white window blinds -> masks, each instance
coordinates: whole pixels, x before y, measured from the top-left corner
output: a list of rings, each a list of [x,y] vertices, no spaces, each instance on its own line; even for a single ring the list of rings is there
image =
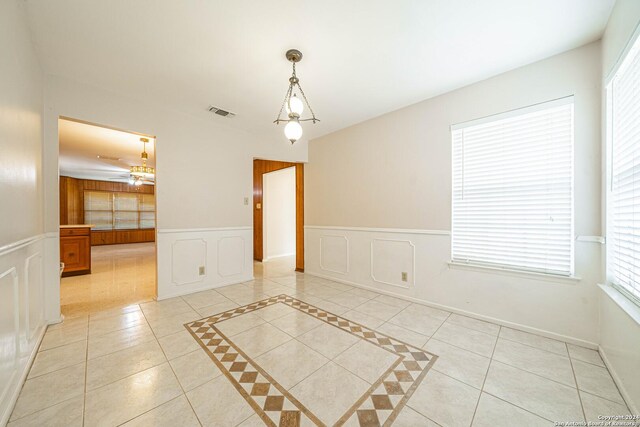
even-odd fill
[[[458,125],[452,126],[453,158],[452,231],[452,261],[457,262],[564,275],[573,275],[573,97],[569,97]]]
[[[636,302],[640,304],[640,38],[637,38],[607,87],[607,128],[609,151],[609,179],[607,205],[608,216],[607,241],[607,272],[608,280],[620,289]]]

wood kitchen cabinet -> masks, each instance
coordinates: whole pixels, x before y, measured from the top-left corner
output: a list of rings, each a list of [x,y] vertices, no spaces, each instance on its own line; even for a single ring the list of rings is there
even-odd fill
[[[60,227],[60,261],[64,264],[63,277],[75,275],[87,274],[91,274],[91,225],[69,225]]]

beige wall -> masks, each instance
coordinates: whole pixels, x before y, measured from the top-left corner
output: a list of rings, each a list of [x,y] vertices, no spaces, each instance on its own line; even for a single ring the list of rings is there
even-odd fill
[[[451,163],[450,125],[570,95],[575,95],[575,230],[576,236],[601,236],[601,179],[600,146],[601,74],[600,42],[590,44],[382,116],[311,141],[309,148],[309,163],[305,171],[306,271],[410,298],[436,306],[586,345],[596,346],[598,338],[598,283],[602,276],[601,261],[602,245],[582,238],[575,242],[576,273],[578,281],[548,281],[529,275],[512,275],[484,270],[462,270],[450,267]],[[402,272],[408,273],[408,281],[401,281]],[[358,230],[362,227],[392,230]]]
[[[42,146],[42,80],[41,71],[31,43],[21,2],[12,1],[0,1],[0,50],[2,57],[0,64],[0,236],[0,246],[43,233],[42,170],[41,166]]]

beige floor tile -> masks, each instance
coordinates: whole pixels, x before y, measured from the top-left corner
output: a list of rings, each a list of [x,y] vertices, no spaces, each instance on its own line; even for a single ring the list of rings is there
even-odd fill
[[[310,375],[330,360],[300,342],[295,340],[291,340],[263,354],[255,359],[256,363],[265,370],[278,382],[287,390],[294,386],[302,380]]]
[[[201,348],[194,337],[185,329],[185,330],[160,338],[158,340],[167,359],[170,360]]]
[[[403,307],[394,306],[386,304],[380,301],[376,297],[376,299],[366,302],[356,307],[354,310],[380,319],[384,321],[387,321],[396,315],[403,310]]]
[[[471,422],[481,391],[431,369],[407,403],[408,406],[430,419],[443,426],[469,426]]]
[[[211,289],[212,290],[208,290],[187,295],[182,297],[183,300],[190,305],[193,309],[197,309],[216,304],[227,302],[230,301],[226,297],[219,293],[215,290]]]
[[[493,357],[493,359],[521,369],[570,386],[575,387],[575,381],[571,365],[569,358],[561,355],[500,338],[497,342]]]
[[[24,384],[11,416],[11,420],[19,419],[26,416],[75,397],[82,396],[84,391],[85,367],[84,362],[76,365],[59,370],[31,379],[27,380]]]
[[[108,317],[117,316],[129,313],[136,312],[140,312],[141,310],[139,304],[126,305],[126,306],[92,312],[90,314],[90,318],[96,320],[94,319],[99,319]]]
[[[428,336],[421,334],[388,322],[378,327],[375,330],[396,339],[415,346],[417,347],[421,347],[426,344],[429,338]]]
[[[184,390],[189,391],[221,375],[221,371],[206,352],[201,348],[176,358],[170,361],[173,370]]]
[[[9,423],[7,427],[35,427],[39,426],[56,427],[81,427],[83,423],[84,396],[81,395],[65,401]]]
[[[89,324],[89,337],[103,335],[107,333],[140,325],[147,323],[142,311],[134,311],[129,313],[114,316],[97,318],[98,319],[90,318]]]
[[[381,295],[377,297],[376,296],[375,301],[381,302],[392,306],[399,307],[403,309],[407,307],[412,304],[410,301],[408,301],[398,298],[386,295]]]
[[[331,302],[323,299],[315,301],[311,301],[309,298],[299,298],[304,301],[314,305],[315,306],[330,313],[337,315],[341,315],[345,313],[345,312],[349,310],[348,308],[342,305]]]
[[[232,342],[251,358],[255,358],[264,353],[292,339],[292,337],[271,324],[265,323],[234,336]]]
[[[199,427],[200,424],[185,395],[180,396],[153,409],[122,425],[128,427]]]
[[[427,316],[441,320],[446,320],[451,314],[450,312],[420,304],[412,303],[402,311],[413,314],[417,316]]]
[[[587,420],[589,422],[597,423],[603,421],[597,417],[599,416],[606,415],[630,415],[630,411],[624,403],[619,403],[610,401],[586,392],[580,391],[580,395]],[[638,420],[638,425],[640,425],[640,420]]]
[[[233,295],[229,296],[229,299],[234,302],[241,306],[249,304],[269,298],[269,295],[263,293],[257,292],[247,292],[246,294],[238,295]]]
[[[324,322],[310,315],[301,312],[295,309],[295,312],[270,322],[274,326],[292,336],[296,337],[324,324]]]
[[[349,293],[344,292],[331,297],[327,298],[327,301],[344,306],[345,307],[352,309],[370,300],[369,298],[356,295]]]
[[[481,390],[489,367],[490,359],[472,352],[467,351],[435,339],[430,339],[424,348],[430,352],[439,356],[432,368],[451,377]]]
[[[299,300],[307,303],[310,304],[317,306],[318,303],[325,302],[329,302],[302,292],[292,292],[294,293],[290,293],[290,295]],[[347,310],[347,308],[343,306],[343,312]]]
[[[191,311],[192,307],[188,304],[180,297],[177,297],[168,299],[140,304],[140,306],[146,318],[150,321],[163,317],[173,316],[178,314]]]
[[[333,288],[327,285],[320,286],[312,287],[304,292],[323,299],[328,299],[344,292]]]
[[[581,390],[606,399],[621,403],[625,403],[607,369],[602,367],[596,366],[592,364],[583,362],[574,359],[572,362],[578,387]]]
[[[500,330],[500,326],[492,323],[483,321],[454,313],[453,313],[447,318],[446,322],[465,327],[465,328],[474,330],[497,336]]]
[[[549,420],[583,420],[582,410],[576,389],[522,370],[501,363],[496,361],[492,361],[483,390],[488,393]]]
[[[598,366],[605,367],[604,363],[598,351],[570,344],[567,344],[567,348],[570,356],[572,359],[594,364]]]
[[[268,322],[275,320],[282,317],[299,311],[295,309],[288,305],[281,303],[277,303],[261,309],[256,310],[252,313]]]
[[[27,378],[32,378],[58,370],[67,367],[83,362],[86,358],[86,353],[87,341],[83,340],[70,344],[38,352]]]
[[[325,285],[339,291],[346,292],[346,291],[354,289],[354,287],[352,286],[337,282],[333,281],[328,281]]]
[[[226,302],[212,305],[200,308],[197,311],[200,317],[200,318],[212,316],[219,313],[233,309],[237,308],[239,305],[230,300]]]
[[[264,320],[252,313],[248,313],[226,320],[219,322],[215,325],[222,333],[228,337],[232,337],[254,327],[265,323]]]
[[[187,392],[187,396],[194,410],[203,426],[207,427],[228,426],[236,426],[256,413],[229,381],[226,377],[221,376],[202,385],[193,390]]]
[[[474,418],[472,427],[511,427],[515,425],[519,427],[533,427],[554,426],[554,423],[497,398],[486,393],[482,393]]]
[[[399,358],[399,356],[364,340],[360,340],[356,344],[334,358],[334,362],[371,384],[377,381]]]
[[[198,319],[202,317],[200,314],[193,310],[168,317],[159,318],[152,321],[148,322],[156,337],[159,338],[174,333],[185,330],[184,324]]]
[[[146,323],[134,327],[112,332],[107,334],[89,338],[88,345],[88,358],[91,359],[105,355],[146,342],[154,340],[155,337],[150,327]]]
[[[160,346],[156,340],[151,340],[122,350],[89,360],[87,366],[87,390],[92,390],[114,382],[133,374],[137,373],[166,362],[166,359]]]
[[[347,291],[348,292],[355,295],[366,297],[370,299],[376,298],[377,297],[381,295],[379,293],[365,289],[361,288],[354,287],[354,288]]]
[[[384,323],[384,320],[355,310],[351,310],[342,314],[341,316],[347,319],[357,323],[371,329],[375,329]]]
[[[82,315],[77,317],[64,317],[62,321],[56,324],[48,325],[47,331],[52,331],[58,329],[77,327],[88,327],[89,315]]]
[[[238,425],[238,427],[264,427],[265,425],[264,421],[256,414],[253,415]]]
[[[297,339],[326,357],[332,359],[353,345],[358,342],[359,338],[326,323],[298,337]]]
[[[85,426],[112,426],[124,423],[181,395],[182,390],[168,363],[166,363],[127,377],[103,387],[90,391],[86,394],[85,409]]]
[[[500,331],[500,337],[506,339],[518,342],[527,345],[559,354],[564,356],[568,356],[567,348],[565,343],[538,335],[525,332],[505,327],[502,327]]]
[[[291,393],[323,422],[328,425],[333,425],[356,401],[362,395],[368,390],[369,384],[333,362],[329,362],[310,376],[291,389]]]
[[[417,312],[408,307],[389,320],[389,323],[397,325],[423,335],[429,337],[435,333],[445,320],[446,318],[434,317],[423,312]]]
[[[395,427],[440,427],[436,423],[430,420],[414,410],[407,406],[405,406],[395,420],[392,425]]]
[[[437,331],[432,338],[451,344],[486,357],[491,357],[497,340],[496,336],[458,326],[451,324],[444,323]]]
[[[40,346],[39,351],[47,350],[80,341],[87,340],[88,334],[88,325],[73,325],[75,326],[49,330],[46,331]]]

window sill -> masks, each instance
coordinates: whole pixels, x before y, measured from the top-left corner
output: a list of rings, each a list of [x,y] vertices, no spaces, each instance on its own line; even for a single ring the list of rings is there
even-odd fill
[[[582,280],[581,278],[576,276],[565,276],[543,273],[525,271],[507,268],[486,266],[471,264],[467,264],[454,261],[450,261],[448,264],[449,268],[482,272],[485,273],[492,273],[516,277],[520,277],[532,280],[540,280],[559,283],[571,284],[575,284]]]
[[[636,322],[637,325],[640,325],[640,306],[637,305],[616,289],[612,285],[608,284],[599,284],[600,289],[623,311]]]

